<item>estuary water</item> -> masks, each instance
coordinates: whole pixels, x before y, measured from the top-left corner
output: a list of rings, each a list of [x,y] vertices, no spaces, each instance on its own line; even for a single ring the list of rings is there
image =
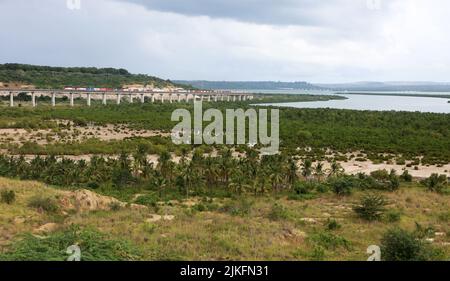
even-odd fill
[[[327,91],[278,91],[278,93],[303,94],[339,95],[348,98],[344,100],[337,100],[310,102],[279,103],[271,104],[265,104],[267,105],[284,107],[303,108],[329,108],[340,109],[361,110],[384,111],[400,111],[419,112],[442,113],[450,114],[450,98],[429,97],[419,96],[408,96],[411,95],[427,95],[440,96],[438,95],[450,96],[450,93],[439,93],[417,92],[411,93],[393,92],[387,93],[377,92],[375,96],[368,93],[355,94],[345,93],[339,93]],[[395,94],[396,96],[388,95]],[[266,91],[264,93],[270,93]]]

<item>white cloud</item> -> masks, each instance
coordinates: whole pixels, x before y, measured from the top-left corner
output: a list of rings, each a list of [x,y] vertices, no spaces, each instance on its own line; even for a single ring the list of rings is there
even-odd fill
[[[230,1],[216,1],[222,9],[196,4],[192,1],[184,1],[184,6],[168,6],[159,1],[148,1],[146,7],[126,1],[108,0],[82,1],[82,9],[78,11],[68,10],[64,0],[1,0],[0,37],[9,39],[0,45],[0,62],[16,62],[57,65],[85,65],[123,67],[133,72],[146,73],[172,79],[247,80],[306,80],[316,82],[330,82],[370,80],[448,80],[450,57],[448,53],[450,39],[445,30],[450,23],[445,11],[450,11],[450,3],[445,0],[384,0],[380,10],[369,10],[366,5],[366,0],[303,1],[266,1],[272,5],[262,8],[252,0]],[[244,7],[244,11],[236,10]]]

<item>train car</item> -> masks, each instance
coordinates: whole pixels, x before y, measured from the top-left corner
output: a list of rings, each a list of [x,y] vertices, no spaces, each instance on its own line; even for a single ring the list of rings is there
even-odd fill
[[[75,88],[73,87],[64,87],[64,90],[75,90]]]
[[[78,91],[86,91],[87,89],[88,88],[78,87],[75,89]]]

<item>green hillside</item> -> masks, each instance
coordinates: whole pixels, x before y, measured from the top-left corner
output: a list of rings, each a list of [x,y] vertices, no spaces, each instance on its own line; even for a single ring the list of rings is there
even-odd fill
[[[41,66],[18,64],[0,64],[0,82],[5,84],[10,83],[16,83],[31,84],[39,88],[51,88],[60,89],[66,86],[93,87],[120,88],[124,85],[129,84],[136,84],[152,85],[159,88],[174,86],[188,89],[193,87],[186,85],[180,85],[173,83],[169,80],[165,80],[155,77],[142,74],[132,74],[124,69],[87,67],[57,67]]]

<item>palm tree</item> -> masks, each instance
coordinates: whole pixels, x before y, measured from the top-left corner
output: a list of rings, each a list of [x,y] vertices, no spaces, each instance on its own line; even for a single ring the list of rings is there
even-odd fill
[[[186,198],[189,198],[190,191],[193,185],[196,184],[198,185],[201,184],[201,178],[194,171],[194,166],[191,161],[191,163],[190,164],[182,166],[180,174],[181,180],[182,178],[183,183],[186,193]]]
[[[209,189],[211,189],[213,185],[217,182],[217,179],[219,175],[219,171],[216,164],[214,162],[211,157],[210,157],[205,160],[205,161],[206,166],[205,175],[206,182]]]
[[[312,161],[310,159],[306,159],[302,164],[302,176],[308,180],[312,173]]]
[[[161,153],[159,158],[158,161],[158,170],[164,178],[169,179],[170,179],[172,172],[172,168],[173,168],[171,160],[171,156],[169,152],[165,151]]]
[[[245,178],[243,174],[240,170],[236,170],[233,174],[231,178],[231,183],[230,181],[229,187],[234,190],[237,194],[242,194],[245,190],[245,189],[249,187],[249,185],[245,184]]]
[[[287,171],[287,179],[290,186],[292,188],[298,178],[297,173],[297,166],[294,159],[290,157],[288,160]]]
[[[328,178],[329,177],[333,177],[342,175],[343,171],[343,169],[341,165],[335,161],[333,161],[330,168],[328,172],[329,172]]]
[[[146,163],[147,159],[147,148],[143,145],[139,145],[136,151],[133,155],[133,160],[134,158],[133,165],[133,173],[135,177],[138,177],[142,172],[143,168]]]
[[[281,187],[284,181],[284,179],[282,171],[279,169],[274,169],[269,177],[274,191],[278,191]]]
[[[319,182],[321,181],[323,176],[324,176],[323,166],[324,168],[324,166],[322,162],[318,162],[315,166],[314,169],[314,173],[316,177]]]

